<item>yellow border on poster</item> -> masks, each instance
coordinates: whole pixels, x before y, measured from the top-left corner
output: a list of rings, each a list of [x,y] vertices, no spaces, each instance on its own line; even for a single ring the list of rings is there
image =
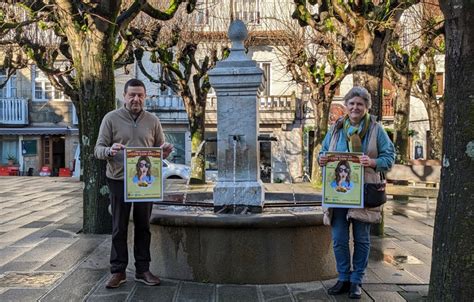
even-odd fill
[[[323,169],[323,193],[322,206],[329,208],[363,208],[364,206],[363,200],[364,174],[364,167],[360,164],[359,157],[364,153],[334,152],[326,152],[325,155],[328,156],[328,161],[326,165]]]
[[[125,202],[154,202],[163,200],[163,189],[162,166],[163,162],[162,157],[162,148],[156,147],[127,147],[124,151],[124,196]]]

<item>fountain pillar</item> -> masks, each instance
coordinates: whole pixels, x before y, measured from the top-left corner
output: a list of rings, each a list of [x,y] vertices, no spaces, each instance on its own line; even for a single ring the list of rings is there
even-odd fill
[[[230,56],[226,59],[217,63],[216,67],[209,72],[210,83],[217,93],[217,144],[218,178],[214,190],[213,198],[215,211],[221,211],[227,208],[240,213],[244,208],[254,212],[262,212],[264,197],[263,186],[259,176],[259,146],[257,142],[259,122],[259,107],[257,93],[262,81],[263,72],[257,65],[255,61],[251,60],[246,56],[243,43],[248,34],[244,23],[237,19],[229,26],[228,35],[232,42]]]

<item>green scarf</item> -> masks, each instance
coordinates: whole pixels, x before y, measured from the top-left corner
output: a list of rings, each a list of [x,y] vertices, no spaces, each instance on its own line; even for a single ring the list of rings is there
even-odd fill
[[[362,147],[362,141],[367,133],[370,123],[370,114],[366,113],[358,125],[351,125],[348,115],[344,116],[343,125],[345,135],[348,142],[349,150],[351,152],[363,152]]]

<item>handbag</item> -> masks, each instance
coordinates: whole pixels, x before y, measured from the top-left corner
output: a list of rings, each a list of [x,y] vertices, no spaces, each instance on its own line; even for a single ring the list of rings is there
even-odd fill
[[[380,183],[364,183],[364,207],[369,208],[374,207],[378,207],[382,205],[387,202],[386,189],[386,184],[385,179],[383,173],[380,173],[382,182]]]

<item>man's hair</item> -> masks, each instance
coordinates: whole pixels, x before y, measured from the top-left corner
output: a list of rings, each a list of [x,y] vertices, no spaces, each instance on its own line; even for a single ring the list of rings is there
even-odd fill
[[[144,83],[140,80],[136,79],[129,79],[125,84],[124,89],[124,93],[127,93],[127,90],[129,86],[136,87],[143,87],[146,93],[146,88]]]

